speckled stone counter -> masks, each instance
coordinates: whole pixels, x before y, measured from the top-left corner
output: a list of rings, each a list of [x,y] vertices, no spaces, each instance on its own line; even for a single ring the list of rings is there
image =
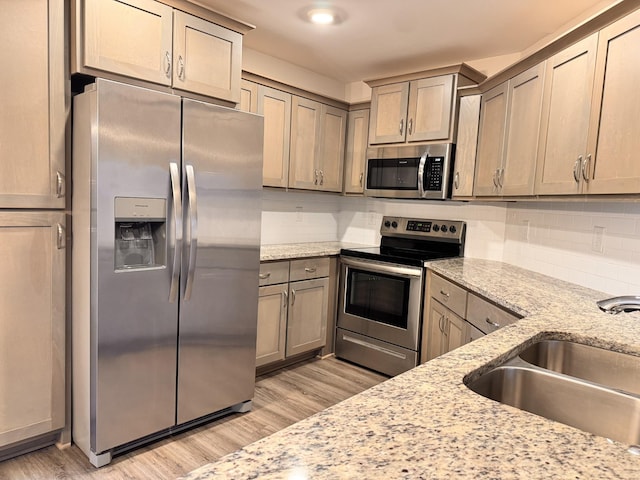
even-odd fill
[[[340,242],[311,242],[307,243],[280,244],[268,245],[261,245],[260,260],[262,261],[283,260],[287,259],[339,255],[341,248],[351,248],[366,247],[370,245],[364,245]]]
[[[470,259],[456,259],[432,262],[429,267],[458,283],[524,316],[521,320],[383,383],[189,474],[188,480],[221,478],[246,479],[419,479],[541,479],[640,479],[640,457],[627,452],[628,446],[489,400],[469,390],[462,381],[466,376],[475,377],[495,365],[521,347],[544,337],[565,338],[640,355],[640,313],[608,315],[598,310],[594,302],[607,295],[501,263]],[[580,398],[574,407],[580,409]]]

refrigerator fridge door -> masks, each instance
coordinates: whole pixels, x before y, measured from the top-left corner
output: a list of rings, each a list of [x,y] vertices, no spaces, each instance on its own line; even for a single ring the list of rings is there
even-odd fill
[[[177,423],[181,424],[251,399],[254,391],[259,256],[260,252],[263,117],[183,98],[183,181],[184,241],[181,279],[178,356]]]
[[[181,102],[179,97],[99,79],[92,95],[92,155],[95,189],[92,199],[92,276],[91,294],[95,312],[92,318],[92,353],[91,418],[93,422],[91,445],[93,451],[99,453],[175,425],[176,360],[178,301],[169,302],[175,235],[170,178],[170,164],[180,165]]]

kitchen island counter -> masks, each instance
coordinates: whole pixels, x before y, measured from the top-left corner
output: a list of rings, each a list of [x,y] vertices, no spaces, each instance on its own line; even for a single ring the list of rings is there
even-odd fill
[[[434,479],[588,478],[635,479],[640,477],[640,457],[629,452],[628,446],[489,400],[469,390],[463,382],[464,377],[476,377],[509,356],[522,344],[530,344],[541,338],[563,338],[640,355],[640,313],[609,315],[598,310],[594,302],[609,295],[498,262],[459,258],[429,263],[429,268],[496,303],[525,316],[522,320],[430,361],[210,464],[193,471],[185,478],[196,480],[219,478],[250,479],[294,478],[299,479],[425,478]],[[576,399],[575,409],[579,409],[581,399]]]

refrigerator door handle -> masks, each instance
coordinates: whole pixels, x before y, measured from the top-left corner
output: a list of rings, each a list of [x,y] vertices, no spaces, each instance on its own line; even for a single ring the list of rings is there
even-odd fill
[[[180,174],[178,164],[174,162],[170,162],[170,169],[171,190],[173,203],[174,237],[174,253],[169,296],[169,302],[172,303],[176,301],[179,288],[179,278],[181,265],[183,233],[182,220],[182,207],[180,185]]]
[[[187,236],[186,240],[188,244],[188,269],[184,295],[184,300],[189,300],[191,296],[195,272],[197,245],[197,229],[198,225],[197,212],[197,195],[195,181],[195,173],[192,165],[186,165],[185,169],[188,199],[188,215]]]

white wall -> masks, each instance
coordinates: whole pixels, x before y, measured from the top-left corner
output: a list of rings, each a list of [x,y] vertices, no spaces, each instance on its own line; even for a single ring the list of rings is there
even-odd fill
[[[575,283],[617,295],[626,294],[640,295],[640,204],[627,202],[553,203],[518,203],[508,205],[504,253],[504,261]],[[601,241],[597,239],[595,231],[603,228]]]

